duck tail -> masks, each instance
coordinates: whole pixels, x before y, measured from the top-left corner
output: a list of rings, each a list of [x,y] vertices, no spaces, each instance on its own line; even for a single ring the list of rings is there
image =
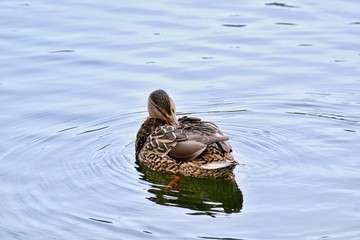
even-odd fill
[[[207,163],[203,165],[202,166],[203,169],[210,170],[220,169],[223,168],[234,167],[239,164],[237,161],[233,160],[226,160],[224,161],[223,161]]]

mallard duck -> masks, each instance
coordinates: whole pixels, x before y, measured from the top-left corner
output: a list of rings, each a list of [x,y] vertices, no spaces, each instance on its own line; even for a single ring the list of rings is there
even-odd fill
[[[137,159],[142,164],[152,170],[200,178],[211,178],[234,179],[233,171],[238,162],[234,159],[228,137],[224,136],[217,126],[213,123],[208,121],[204,121],[199,118],[186,116],[176,119],[176,111],[174,102],[164,90],[159,89],[151,93],[148,99],[148,111],[149,115],[142,125],[137,133],[135,147]]]

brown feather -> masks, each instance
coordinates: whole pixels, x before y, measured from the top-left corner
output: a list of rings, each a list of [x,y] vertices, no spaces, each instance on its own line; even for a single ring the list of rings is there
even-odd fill
[[[138,159],[144,165],[155,171],[161,171],[180,174],[188,176],[206,178],[233,178],[233,170],[238,163],[233,157],[230,143],[228,137],[224,136],[223,134],[215,124],[207,121],[203,121],[199,118],[185,116],[179,119],[167,119],[175,116],[175,107],[170,97],[163,90],[157,90],[150,95],[149,100],[151,106],[148,111],[156,111],[155,113],[149,112],[149,116],[144,122],[141,126],[137,134],[135,148]],[[160,119],[150,116],[160,116]],[[175,121],[173,126],[168,124]]]

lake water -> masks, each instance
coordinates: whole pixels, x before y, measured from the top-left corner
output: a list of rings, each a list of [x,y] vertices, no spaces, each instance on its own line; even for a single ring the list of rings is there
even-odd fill
[[[0,239],[42,240],[75,239],[282,239],[360,239],[360,1],[343,0],[287,2],[226,0],[222,1],[122,1],[107,0],[79,1],[18,1],[2,0],[0,4],[0,142]],[[134,144],[136,132],[147,115],[146,101],[149,93],[160,88],[166,90],[176,102],[178,115],[194,116],[215,122],[231,140],[235,157],[241,164],[235,170],[236,182],[183,178],[177,191],[164,191],[172,176],[151,172],[138,166],[135,161]]]

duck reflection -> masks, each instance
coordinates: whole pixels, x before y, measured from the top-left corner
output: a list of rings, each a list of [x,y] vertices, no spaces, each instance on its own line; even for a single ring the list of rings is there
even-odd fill
[[[235,180],[211,179],[194,178],[182,176],[178,183],[169,190],[168,184],[172,181],[174,175],[171,174],[155,172],[145,167],[138,164],[137,170],[143,174],[139,178],[149,183],[149,187],[148,191],[152,195],[146,199],[161,205],[180,207],[195,210],[190,215],[209,215],[214,217],[220,213],[237,213],[241,211],[243,204],[243,195]]]

